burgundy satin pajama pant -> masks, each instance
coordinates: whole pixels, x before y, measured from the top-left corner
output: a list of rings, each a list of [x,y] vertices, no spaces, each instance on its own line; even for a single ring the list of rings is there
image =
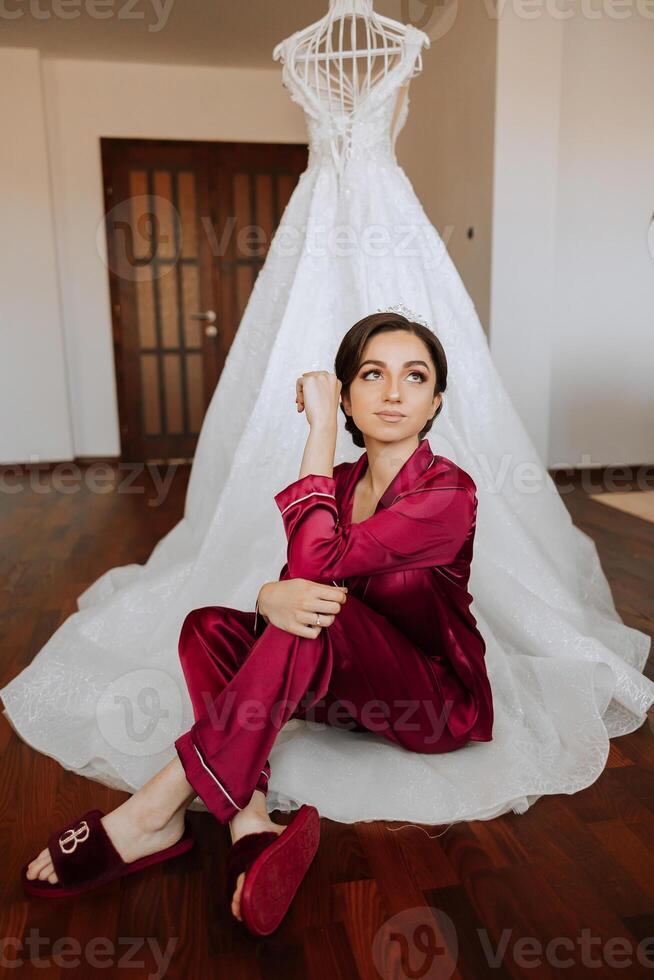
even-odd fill
[[[249,803],[255,788],[266,794],[270,769],[268,757],[281,727],[292,717],[358,731],[370,731],[408,750],[423,753],[443,753],[462,747],[469,739],[453,737],[447,726],[448,703],[443,703],[438,673],[448,669],[442,661],[431,660],[383,616],[350,594],[331,625],[323,627],[317,638],[304,638],[267,624],[260,615],[255,634],[255,613],[212,605],[191,610],[184,620],[179,639],[179,654],[196,721],[174,744],[189,782],[220,823],[226,823]]]

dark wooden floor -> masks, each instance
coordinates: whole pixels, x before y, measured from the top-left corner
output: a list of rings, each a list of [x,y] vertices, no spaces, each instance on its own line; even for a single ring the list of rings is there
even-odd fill
[[[53,904],[25,898],[18,878],[20,866],[44,846],[50,831],[90,806],[112,809],[127,796],[72,774],[20,741],[3,716],[0,721],[2,873],[1,933],[8,962],[20,957],[24,963],[9,976],[134,977],[309,978],[452,977],[654,976],[654,939],[638,953],[638,944],[654,934],[654,744],[651,720],[634,734],[613,741],[607,769],[592,786],[573,796],[542,797],[526,814],[442,827],[381,822],[344,825],[323,819],[320,850],[281,928],[270,938],[256,941],[232,918],[223,896],[223,869],[229,834],[206,813],[189,813],[199,843],[192,853],[74,900]],[[76,609],[75,598],[109,566],[145,561],[155,543],[182,515],[188,470],[179,469],[163,504],[149,506],[158,495],[146,473],[126,488],[127,470],[116,473],[123,492],[96,493],[77,480],[75,492],[56,492],[47,473],[32,479],[5,473],[0,502],[2,525],[2,684],[27,664],[61,622]],[[654,525],[596,503],[577,488],[562,496],[575,522],[594,538],[624,621],[653,635]],[[498,966],[490,965],[499,944]],[[443,940],[454,955],[443,952]]]

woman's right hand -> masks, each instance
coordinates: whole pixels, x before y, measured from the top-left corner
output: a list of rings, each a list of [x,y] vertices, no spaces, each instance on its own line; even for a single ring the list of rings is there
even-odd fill
[[[271,623],[279,628],[296,635],[308,638],[316,638],[320,633],[322,627],[331,625],[347,598],[347,587],[325,585],[301,578],[264,583],[259,592],[258,601],[259,612]],[[320,625],[316,625],[316,613],[320,613]]]

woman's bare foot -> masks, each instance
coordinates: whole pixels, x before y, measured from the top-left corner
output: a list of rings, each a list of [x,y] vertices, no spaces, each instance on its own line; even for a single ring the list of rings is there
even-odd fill
[[[125,862],[130,862],[173,845],[182,837],[184,830],[184,811],[179,811],[165,823],[148,817],[133,806],[132,797],[100,819],[110,839]],[[49,849],[45,848],[29,865],[26,873],[28,879],[38,878],[45,879],[54,884],[58,881]]]
[[[128,863],[173,845],[183,836],[186,806],[196,797],[196,792],[187,781],[179,758],[176,756],[140,789],[115,809],[101,818],[105,830],[123,860]],[[58,880],[48,847],[29,863],[26,874],[28,879],[46,879],[54,885]]]
[[[238,813],[229,823],[232,844],[247,834],[272,831],[278,834],[286,830],[285,825],[279,825],[270,820],[266,810],[265,796],[261,791],[255,790],[250,804]],[[240,899],[245,879],[246,872],[242,872],[238,877],[231,905],[232,913],[239,921],[243,921],[240,912]]]

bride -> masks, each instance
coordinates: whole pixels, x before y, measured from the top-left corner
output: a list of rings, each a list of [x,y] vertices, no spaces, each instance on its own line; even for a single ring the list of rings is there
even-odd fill
[[[332,364],[345,328],[374,310],[406,306],[434,328],[448,354],[448,389],[429,450],[463,469],[476,484],[478,505],[475,557],[470,573],[471,609],[485,643],[485,666],[493,693],[493,738],[450,753],[409,753],[387,740],[300,718],[288,719],[271,749],[267,809],[290,812],[307,803],[335,821],[387,819],[437,824],[490,818],[511,810],[521,814],[543,794],[573,793],[595,781],[605,766],[610,738],[637,730],[654,700],[654,684],[642,674],[651,639],[619,618],[592,539],[575,527],[502,384],[473,304],[443,244],[395,156],[395,140],[408,114],[407,89],[429,37],[411,25],[399,25],[397,61],[350,110],[312,90],[313,73],[297,70],[298,49],[307,39],[293,35],[280,45],[283,82],[307,116],[310,160],[290,199],[256,282],[204,421],[191,474],[183,519],[157,544],[147,562],[110,569],[78,598],[79,609],[60,626],[32,662],[1,690],[6,715],[22,739],[80,775],[135,794],[175,758],[175,740],[193,724],[194,712],[177,651],[181,629],[189,610],[214,606],[253,611],[262,583],[276,581],[288,547],[274,496],[294,479],[306,437],[303,413],[287,413],[292,379]],[[351,436],[342,425],[336,434],[335,464],[353,462]],[[324,232],[348,229],[348,241],[324,246]],[[381,472],[367,489],[382,489]],[[205,809],[200,797],[190,807]]]
[[[288,560],[278,581],[261,589],[258,610],[268,624],[259,632],[254,614],[218,605],[192,610],[185,619],[178,647],[197,721],[175,743],[178,755],[131,798],[106,816],[93,810],[51,837],[48,845],[22,871],[27,892],[48,897],[77,894],[106,881],[179,853],[174,845],[186,842],[184,811],[197,792],[220,823],[229,823],[232,839],[227,876],[233,914],[257,934],[267,934],[279,924],[317,849],[319,829],[316,808],[302,807],[287,829],[269,820],[265,800],[270,769],[267,758],[282,725],[291,717],[307,717],[307,709],[329,725],[335,722],[333,707],[342,708],[360,731],[375,732],[406,751],[447,754],[492,738],[492,697],[484,662],[485,645],[469,607],[472,599],[467,591],[475,532],[476,488],[470,476],[445,457],[434,457],[424,437],[441,409],[447,382],[447,359],[438,338],[425,327],[398,314],[377,313],[362,319],[347,332],[336,355],[335,372],[305,372],[297,382],[297,407],[310,425],[298,479],[275,495],[288,537]],[[367,450],[357,463],[334,465],[339,403],[354,441]],[[244,724],[245,711],[254,704],[261,724]],[[329,586],[330,576],[343,579],[342,586]],[[306,695],[306,710],[297,710]]]

